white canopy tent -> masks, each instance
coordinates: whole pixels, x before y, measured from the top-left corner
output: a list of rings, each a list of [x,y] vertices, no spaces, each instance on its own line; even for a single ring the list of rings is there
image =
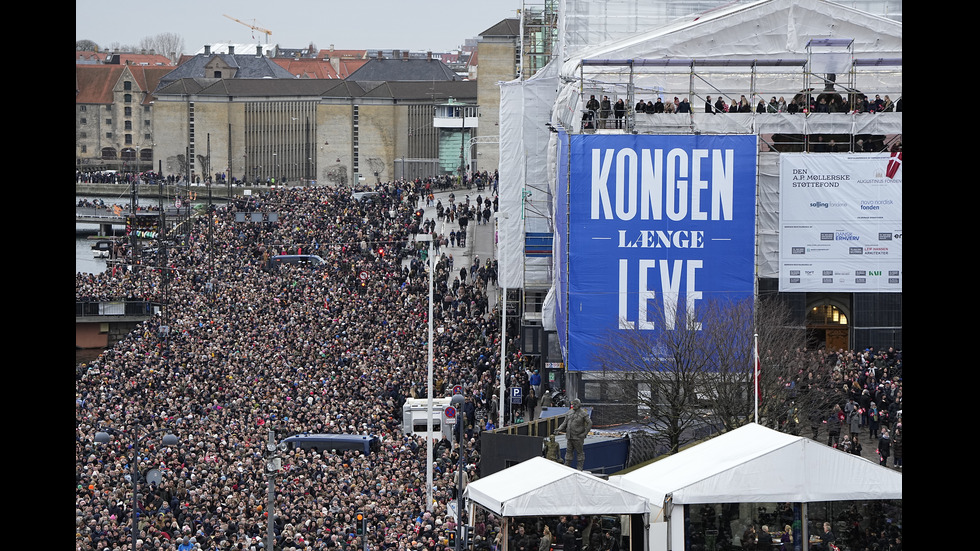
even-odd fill
[[[663,506],[714,503],[802,502],[902,499],[902,474],[855,455],[845,453],[812,440],[775,431],[753,423],[724,434],[676,454],[624,475],[611,478],[610,482],[628,491],[645,496],[651,504],[650,550],[666,548]],[[669,514],[671,549],[683,549],[683,515]]]
[[[499,472],[468,484],[463,494],[467,499],[502,517],[609,514],[641,514],[650,511],[648,500],[639,495],[616,486],[587,472],[577,470],[538,456]]]

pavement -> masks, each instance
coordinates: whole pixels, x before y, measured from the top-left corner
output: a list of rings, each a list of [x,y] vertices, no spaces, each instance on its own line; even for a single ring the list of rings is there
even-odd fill
[[[465,246],[449,246],[441,248],[440,253],[453,258],[454,271],[458,277],[460,268],[472,266],[474,258],[479,258],[482,266],[490,259],[497,259],[497,254],[495,241],[497,216],[494,212],[488,224],[479,224],[473,219],[467,224]],[[492,189],[486,188],[480,192],[475,186],[469,189],[463,188],[433,193],[434,198],[427,207],[423,198],[416,207],[424,210],[423,220],[431,219],[436,221],[435,231],[439,234],[448,236],[452,232],[461,230],[457,219],[450,223],[444,216],[441,220],[437,216],[436,206],[440,200],[445,208],[449,206],[449,195],[454,194],[456,204],[465,203],[468,194],[472,205],[478,196],[494,198]],[[488,309],[493,310],[499,299],[499,287],[487,282]]]
[[[858,439],[862,446],[861,457],[879,464],[880,460],[878,453],[878,437],[871,438],[868,427],[862,427],[858,433]],[[828,432],[824,423],[819,429],[816,441],[827,445]],[[801,425],[800,435],[808,438],[812,438],[812,431],[809,426]],[[894,458],[892,453],[888,459],[888,468],[894,468]],[[849,432],[846,427],[842,433],[842,439],[845,434],[849,436]],[[895,470],[903,470],[899,468]]]

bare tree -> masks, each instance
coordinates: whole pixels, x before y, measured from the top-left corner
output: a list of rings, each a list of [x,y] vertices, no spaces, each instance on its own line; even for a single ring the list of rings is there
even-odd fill
[[[705,383],[713,367],[710,351],[713,347],[707,340],[708,334],[701,330],[704,322],[685,315],[678,320],[676,314],[668,308],[647,312],[656,318],[653,325],[661,330],[653,331],[636,328],[612,332],[606,342],[598,348],[596,360],[605,372],[622,375],[623,382],[620,386],[620,401],[637,403],[641,421],[655,430],[655,439],[660,447],[676,454],[684,442],[686,433],[701,424],[704,413],[703,400],[707,398],[703,393]]]
[[[793,319],[789,309],[775,297],[758,300],[706,300],[699,306],[697,319],[679,317],[672,311],[649,311],[659,332],[635,329],[614,331],[597,352],[596,360],[607,374],[617,374],[623,382],[619,385],[620,401],[636,403],[640,420],[656,430],[662,447],[674,454],[695,428],[706,427],[722,432],[734,429],[754,419],[755,391],[755,347],[758,334],[759,360],[759,422],[779,430],[796,433],[812,419],[821,419],[826,410],[832,372],[821,354],[805,350],[806,331],[801,323]]]
[[[154,38],[154,49],[160,54],[167,56],[172,62],[176,63],[182,54],[184,53],[185,45],[183,37],[175,33],[159,33]]]
[[[806,349],[809,336],[802,321],[793,319],[787,306],[776,297],[759,299],[757,306],[757,326],[759,337],[759,381],[760,393],[759,410],[760,422],[778,430],[798,434],[802,426],[812,422],[821,423],[828,413],[835,392],[834,363],[828,363],[822,351]]]
[[[76,51],[99,51],[99,47],[98,44],[91,40],[86,39],[76,40]]]
[[[182,37],[175,33],[161,33],[156,35],[144,37],[139,41],[139,51],[153,52],[162,55],[167,56],[171,61],[176,62],[183,53],[184,47],[184,41]]]

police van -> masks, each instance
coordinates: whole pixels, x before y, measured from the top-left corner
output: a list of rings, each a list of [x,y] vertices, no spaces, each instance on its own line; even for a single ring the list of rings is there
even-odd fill
[[[325,265],[325,261],[320,257],[316,255],[301,254],[299,255],[277,255],[270,258],[265,270],[271,272],[277,271],[280,266],[288,264],[301,265],[308,266],[315,269]]]
[[[372,435],[332,434],[327,433],[301,433],[281,440],[288,450],[301,449],[307,451],[311,450],[321,453],[325,451],[341,454],[346,451],[353,450],[359,451],[366,455],[380,451],[381,444],[379,437]]]

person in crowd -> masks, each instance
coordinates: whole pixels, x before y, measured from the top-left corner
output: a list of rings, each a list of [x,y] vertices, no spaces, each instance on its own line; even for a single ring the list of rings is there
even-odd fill
[[[879,463],[883,466],[887,466],[888,457],[891,455],[891,441],[888,429],[882,427],[878,441],[878,454],[880,459]]]
[[[600,104],[600,128],[604,129],[608,127],[607,123],[609,118],[612,113],[612,105],[608,96],[604,96]]]
[[[620,97],[614,105],[615,127],[617,129],[624,129],[624,119],[626,112],[626,106],[624,100]]]

